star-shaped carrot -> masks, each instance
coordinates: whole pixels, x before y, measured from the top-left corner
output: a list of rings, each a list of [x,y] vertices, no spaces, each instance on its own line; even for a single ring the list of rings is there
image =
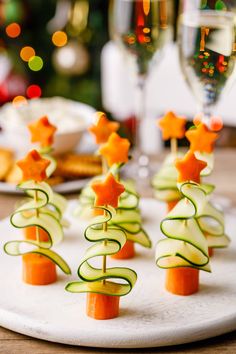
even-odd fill
[[[44,116],[38,120],[29,124],[28,127],[30,131],[31,135],[31,141],[32,143],[39,142],[41,147],[47,147],[52,145],[54,140],[54,136],[55,132],[57,129],[55,126],[50,123],[47,116]]]
[[[157,121],[157,125],[161,128],[162,134],[164,140],[173,139],[180,139],[184,137],[185,133],[185,129],[186,119],[182,117],[179,117],[172,112],[170,111],[165,114],[162,118]]]
[[[204,123],[201,123],[196,126],[198,127],[188,130],[185,134],[190,143],[190,150],[194,152],[195,151],[210,153],[212,152],[214,148],[214,144],[218,137],[218,134],[214,132],[210,131]]]
[[[128,154],[130,146],[130,143],[128,139],[122,138],[116,133],[112,133],[109,138],[106,144],[102,145],[103,146],[99,149],[99,153],[106,158],[107,162],[110,167],[114,164],[117,163],[126,163],[128,160]]]
[[[25,158],[17,162],[17,164],[20,168],[22,171],[22,180],[25,181],[29,180],[33,180],[37,182],[40,182],[46,179],[47,179],[46,168],[50,165],[50,161],[41,157],[37,150],[33,150],[29,152]]]
[[[196,158],[193,152],[189,150],[182,159],[176,159],[175,163],[175,167],[176,167],[179,173],[177,182],[194,181],[192,182],[200,183],[200,174],[203,169],[208,165],[205,161],[199,160]]]
[[[117,131],[121,125],[117,122],[113,122],[107,119],[105,114],[102,112],[97,112],[96,115],[97,116],[96,123],[89,128],[89,131],[95,136],[96,142],[97,144],[106,143],[109,137],[112,133]]]
[[[103,182],[95,182],[92,184],[92,188],[96,195],[95,202],[95,206],[104,206],[109,205],[115,208],[119,205],[118,204],[119,197],[125,190],[124,186],[116,181],[114,177],[111,173],[109,173],[106,178]]]

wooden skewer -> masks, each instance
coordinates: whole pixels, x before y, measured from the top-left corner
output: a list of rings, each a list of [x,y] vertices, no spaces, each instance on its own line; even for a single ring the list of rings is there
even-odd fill
[[[171,148],[171,153],[175,155],[177,154],[178,148],[177,139],[175,138],[171,138],[170,142]]]
[[[103,261],[102,270],[105,275],[106,272],[106,255],[103,255]],[[103,225],[103,231],[105,231],[106,233],[107,229],[107,222],[104,222]],[[103,242],[104,246],[108,245],[107,244],[107,242],[106,238]],[[104,217],[105,215],[106,217],[107,213],[104,209]],[[103,284],[107,283],[106,282],[105,278],[104,280],[103,278]]]
[[[40,241],[39,228],[36,224],[35,229],[36,227],[36,239],[37,243],[40,243]],[[38,192],[39,191],[35,190],[34,199],[34,200],[37,204],[38,198]],[[39,211],[37,207],[35,210],[35,214],[38,219],[39,216]]]
[[[106,160],[104,156],[102,156],[102,174],[105,175],[107,174],[108,170],[108,168]]]

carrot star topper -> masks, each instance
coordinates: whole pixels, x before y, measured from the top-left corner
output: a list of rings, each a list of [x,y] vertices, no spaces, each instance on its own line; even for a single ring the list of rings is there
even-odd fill
[[[96,123],[91,126],[88,129],[94,136],[97,144],[101,144],[106,143],[111,134],[119,129],[120,125],[118,122],[113,122],[107,119],[106,115],[102,112],[97,112],[96,115]]]
[[[196,128],[193,128],[189,130],[185,134],[190,143],[190,150],[194,152],[198,151],[201,153],[212,153],[214,149],[215,142],[218,138],[218,134],[214,132],[210,131],[204,123],[199,123]]]
[[[47,177],[46,171],[51,162],[42,157],[37,150],[31,150],[25,158],[21,160],[17,163],[22,172],[23,182],[19,184],[18,188],[27,193],[27,200],[11,215],[11,222],[14,227],[19,228],[23,228],[26,239],[22,241],[12,241],[8,242],[4,245],[4,249],[7,254],[13,256],[23,256],[23,280],[27,283],[33,285],[45,285],[56,281],[56,265],[58,265],[65,274],[70,274],[70,269],[68,265],[58,254],[51,250],[52,245],[60,242],[63,238],[63,231],[60,220],[59,208],[52,210],[54,194],[49,185],[44,181]],[[35,237],[27,238],[28,230],[35,229]],[[43,240],[41,231],[47,234]]]
[[[116,133],[112,133],[109,138],[107,142],[99,149],[99,153],[106,158],[109,167],[113,166],[115,164],[122,164],[127,163],[129,159],[128,155],[130,146],[130,141],[129,143],[128,139],[122,138]]]
[[[116,181],[113,175],[109,172],[104,181],[96,182],[92,183],[92,188],[96,194],[95,203],[96,208],[103,210],[104,214],[97,217],[93,220],[92,224],[87,227],[84,234],[86,239],[92,242],[98,242],[87,250],[78,269],[78,274],[83,281],[77,281],[71,282],[66,286],[66,290],[73,293],[87,293],[87,315],[93,318],[101,320],[109,319],[117,317],[119,313],[119,298],[129,293],[132,289],[136,281],[137,277],[136,273],[132,270],[128,268],[115,267],[111,268],[107,268],[107,256],[111,256],[117,254],[124,246],[126,242],[126,235],[123,229],[109,223],[115,215],[115,208],[118,204],[118,199],[125,189],[123,185]],[[96,268],[90,264],[90,259],[100,256],[104,257],[103,258],[102,268]],[[116,277],[116,282],[110,281]],[[124,280],[119,283],[119,279]]]
[[[33,150],[29,152],[25,158],[17,162],[17,164],[20,168],[22,171],[22,180],[25,181],[32,180],[38,182],[40,182],[46,179],[47,177],[46,171],[48,166],[50,165],[50,161],[41,157],[37,150]]]
[[[178,182],[192,181],[198,183],[199,185],[200,181],[200,176],[201,172],[207,165],[206,161],[202,161],[197,159],[192,151],[188,151],[185,156],[181,159],[176,159],[175,165],[179,173],[177,181]]]
[[[117,182],[114,177],[111,173],[109,173],[104,181],[96,182],[96,181],[92,184],[92,188],[96,195],[95,202],[95,206],[104,206],[109,205],[115,208],[117,208],[120,195],[125,191],[125,187],[120,183]]]
[[[57,129],[55,126],[50,123],[47,116],[43,116],[43,117],[36,121],[29,124],[28,127],[30,131],[31,135],[31,142],[34,143],[38,142],[39,143],[41,148],[45,148],[49,147],[53,144],[54,140],[54,135]]]
[[[165,114],[162,118],[157,121],[157,124],[160,128],[162,132],[162,136],[164,140],[166,140],[170,139],[171,141],[171,152],[174,154],[178,153],[177,152],[177,139],[179,139],[183,138],[185,134],[185,130],[186,120],[184,117],[179,117],[172,112],[170,111]]]

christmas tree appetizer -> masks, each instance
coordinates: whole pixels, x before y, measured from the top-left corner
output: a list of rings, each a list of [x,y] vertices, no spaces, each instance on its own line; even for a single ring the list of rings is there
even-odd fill
[[[190,141],[190,150],[194,153],[196,157],[207,162],[208,166],[205,170],[204,176],[205,176],[211,173],[213,168],[214,162],[214,157],[213,153],[215,141],[217,140],[218,134],[214,132],[209,130],[205,124],[200,122],[197,126],[187,131],[186,134],[187,139]],[[212,215],[212,217],[205,218],[201,217],[199,224],[201,228],[207,239],[208,244],[209,248],[209,252],[210,256],[213,255],[213,248],[218,248],[227,247],[229,243],[229,238],[225,235],[224,224],[224,217],[223,213],[218,210],[209,202],[208,205],[208,214]],[[214,191],[214,186],[208,185],[208,189],[207,193],[210,194]]]
[[[11,216],[11,224],[17,228],[22,228],[35,227],[36,236],[36,240],[9,241],[3,246],[6,253],[12,256],[22,256],[23,262],[23,278],[24,282],[34,285],[45,285],[55,282],[57,278],[56,269],[57,264],[65,274],[70,274],[70,269],[66,262],[56,253],[51,248],[53,245],[59,243],[63,238],[63,230],[60,222],[53,211],[48,207],[53,198],[53,193],[49,185],[44,180],[48,178],[46,171],[51,161],[41,157],[37,150],[32,150],[26,157],[17,163],[22,171],[23,177],[23,182],[17,186],[27,194],[28,198],[26,202],[19,207]],[[46,242],[41,239],[40,229],[43,229],[48,235]]]
[[[178,139],[184,138],[185,131],[186,118],[176,116],[173,112],[168,112],[164,117],[158,120],[158,126],[161,128],[163,140],[170,140],[171,149],[171,153],[167,156],[161,168],[158,172],[154,177],[152,181],[152,185],[155,191],[155,197],[158,199],[167,203],[167,210],[170,211],[177,203],[181,196],[176,183],[178,174],[174,164],[176,157],[180,157],[184,155],[178,151]]]
[[[128,294],[132,289],[136,281],[137,277],[136,273],[132,270],[128,268],[107,268],[107,256],[116,254],[125,244],[126,240],[125,232],[119,228],[111,225],[110,222],[115,216],[115,209],[118,205],[119,196],[123,193],[125,189],[123,185],[116,181],[113,175],[109,173],[104,181],[100,181],[92,183],[92,188],[96,196],[94,206],[98,209],[102,211],[103,215],[98,216],[93,219],[91,224],[85,230],[85,237],[88,241],[97,243],[88,249],[78,269],[78,275],[82,280],[69,283],[66,287],[66,290],[73,293],[87,293],[87,315],[93,318],[103,320],[117,317],[119,313],[119,301],[120,297]],[[90,264],[91,259],[101,256],[103,260],[101,268],[96,268]],[[121,283],[108,280],[109,279],[122,279]]]
[[[31,136],[31,143],[39,143],[39,147],[38,151],[42,157],[50,161],[50,163],[46,170],[47,178],[49,178],[56,168],[57,163],[55,159],[51,155],[53,149],[54,135],[57,129],[55,126],[50,123],[47,116],[44,116],[38,120],[31,123],[28,126]],[[63,219],[63,215],[65,211],[67,206],[67,202],[64,197],[57,193],[53,192],[53,195],[50,202],[50,206],[51,208],[60,220],[63,226],[67,226],[69,224]],[[29,227],[24,229],[26,239],[36,240],[36,227]],[[39,232],[41,241],[47,241],[48,237],[47,233],[43,229],[39,229]]]
[[[120,259],[128,259],[135,256],[135,250],[134,243],[138,243],[145,247],[151,247],[151,242],[146,232],[142,227],[142,221],[140,211],[138,208],[139,204],[139,197],[137,194],[131,181],[126,181],[122,180],[121,183],[125,186],[125,191],[119,200],[117,212],[109,222],[109,224],[122,228],[125,232],[127,237],[127,241],[124,247],[119,252],[112,256],[113,258]],[[120,179],[120,168],[129,160],[128,156],[130,145],[128,140],[120,137],[117,133],[112,133],[109,138],[106,144],[103,144],[99,150],[99,153],[106,159],[106,163],[119,181]],[[91,209],[94,203],[95,194],[91,186],[89,186],[83,190],[80,197],[80,202],[83,207],[83,211],[87,208]]]
[[[160,226],[162,233],[168,238],[159,241],[156,250],[156,263],[158,267],[167,269],[166,288],[169,292],[179,295],[189,295],[198,291],[199,287],[199,270],[210,271],[208,248],[206,239],[199,225],[199,216],[207,206],[208,203],[206,194],[199,184],[201,171],[206,167],[206,162],[196,159],[195,154],[190,151],[181,159],[177,159],[175,164],[178,171],[178,188],[183,197],[162,221]]]

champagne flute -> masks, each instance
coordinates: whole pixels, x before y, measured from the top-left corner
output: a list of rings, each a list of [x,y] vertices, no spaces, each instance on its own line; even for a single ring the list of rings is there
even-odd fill
[[[180,62],[181,68],[188,85],[197,100],[198,104],[203,115],[202,121],[208,126],[214,109],[219,100],[224,89],[228,84],[233,76],[235,64],[234,52],[235,48],[235,16],[236,2],[231,0],[227,1],[211,0],[181,0],[180,7],[180,14],[178,22],[178,43]]]
[[[110,16],[109,18],[111,37],[115,40],[125,53],[134,58],[136,63],[136,83],[138,96],[136,98],[137,107],[136,108],[137,123],[136,127],[135,140],[134,163],[130,173],[133,175],[146,178],[149,173],[149,159],[143,152],[140,132],[141,126],[140,122],[147,118],[146,116],[145,87],[146,79],[151,70],[151,66],[156,64],[159,55],[167,43],[172,39],[173,27],[173,0],[111,0],[110,7]]]

